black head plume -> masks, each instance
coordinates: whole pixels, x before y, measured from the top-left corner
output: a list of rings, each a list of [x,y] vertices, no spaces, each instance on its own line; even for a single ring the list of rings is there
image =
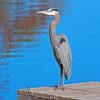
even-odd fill
[[[59,10],[55,8],[51,8],[47,11],[53,12],[51,11],[55,11],[59,12]]]

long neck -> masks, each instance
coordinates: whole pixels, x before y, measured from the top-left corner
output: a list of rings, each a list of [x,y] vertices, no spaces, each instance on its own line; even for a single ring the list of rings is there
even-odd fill
[[[55,30],[56,32],[56,27],[60,20],[60,16],[59,13],[56,13],[55,16],[55,20],[51,23],[50,28],[50,33],[49,31],[51,43],[54,45],[56,45],[57,41],[56,39],[56,35]]]

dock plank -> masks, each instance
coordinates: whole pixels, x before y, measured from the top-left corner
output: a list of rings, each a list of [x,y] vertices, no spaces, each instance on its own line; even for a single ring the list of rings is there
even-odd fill
[[[81,83],[75,84],[65,85],[64,88],[66,90],[57,89],[54,87],[47,87],[33,88],[28,89],[30,90],[24,89],[20,89],[18,90],[18,94],[19,100],[100,100],[100,82],[84,82],[86,83]]]

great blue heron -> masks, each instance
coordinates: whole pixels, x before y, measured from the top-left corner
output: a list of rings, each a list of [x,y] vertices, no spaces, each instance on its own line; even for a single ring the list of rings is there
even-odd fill
[[[42,14],[51,15],[55,16],[55,20],[51,23],[49,30],[50,38],[53,50],[54,55],[60,67],[60,74],[61,72],[60,79],[60,85],[62,88],[63,90],[64,82],[64,74],[67,80],[68,78],[69,80],[71,73],[72,59],[72,55],[71,50],[67,37],[63,34],[56,35],[55,31],[56,27],[60,20],[60,15],[58,10],[54,8],[50,8],[52,9],[49,9],[45,11],[42,11],[36,12]]]

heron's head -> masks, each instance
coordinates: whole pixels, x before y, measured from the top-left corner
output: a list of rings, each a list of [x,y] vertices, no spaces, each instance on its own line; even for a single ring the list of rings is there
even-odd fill
[[[57,14],[58,13],[60,12],[55,8],[50,8],[50,9],[43,11],[36,12],[38,13],[48,15],[53,15],[53,16]]]

